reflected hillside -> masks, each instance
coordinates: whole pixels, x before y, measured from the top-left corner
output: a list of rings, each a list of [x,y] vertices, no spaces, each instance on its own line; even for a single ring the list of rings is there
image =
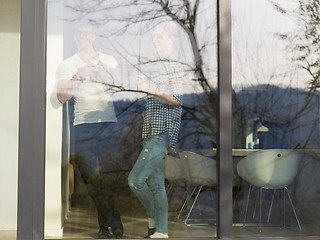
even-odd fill
[[[252,148],[260,148],[264,149],[269,148],[319,148],[319,140],[317,136],[319,129],[318,125],[319,117],[319,93],[306,91],[299,89],[289,88],[282,88],[271,85],[259,85],[243,89],[233,96],[233,105],[234,117],[233,121],[234,127],[234,147],[241,148],[247,147]],[[253,140],[254,144],[250,147],[246,144],[246,137],[253,132]]]
[[[318,122],[319,120],[319,92],[311,94],[307,91],[299,89],[287,88],[282,88],[271,85],[258,85],[256,86],[244,89],[233,94],[233,148],[258,148],[262,149],[279,148],[318,148],[320,144],[317,134],[319,130]],[[187,94],[183,95],[183,99],[184,105],[180,132],[178,142],[178,149],[185,150],[194,151],[213,148],[217,148],[216,135],[216,117],[214,113],[215,106],[208,102],[208,96],[205,92],[201,94]],[[144,99],[139,99],[130,101],[116,101],[114,103],[119,124],[116,129],[110,129],[116,137],[120,151],[114,153],[119,170],[129,171],[132,167],[142,147],[141,129],[142,129],[143,116],[142,116],[145,103]],[[73,128],[71,122],[71,136]],[[71,121],[72,123],[72,109],[71,112]]]

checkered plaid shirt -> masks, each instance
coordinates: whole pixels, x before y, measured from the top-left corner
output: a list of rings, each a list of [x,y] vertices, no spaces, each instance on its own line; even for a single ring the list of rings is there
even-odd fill
[[[161,63],[165,66],[166,74],[161,74],[158,72],[153,72],[150,76],[151,81],[156,85],[159,90],[171,93],[175,99],[180,105],[180,107],[175,107],[166,104],[162,102],[157,98],[152,96],[147,96],[147,101],[146,108],[144,112],[144,121],[142,135],[143,138],[147,138],[167,132],[169,136],[169,149],[175,151],[177,141],[180,127],[182,111],[182,98],[181,89],[182,85],[181,82],[182,71],[178,68],[169,63]]]

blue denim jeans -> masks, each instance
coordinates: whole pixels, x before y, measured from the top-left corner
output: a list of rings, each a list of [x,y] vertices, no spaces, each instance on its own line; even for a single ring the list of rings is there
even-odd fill
[[[168,203],[165,188],[165,156],[168,152],[168,133],[154,136],[143,140],[143,148],[134,166],[129,175],[128,180],[129,186],[139,199],[143,205],[149,218],[154,218],[156,225],[156,231],[159,232],[168,233]]]

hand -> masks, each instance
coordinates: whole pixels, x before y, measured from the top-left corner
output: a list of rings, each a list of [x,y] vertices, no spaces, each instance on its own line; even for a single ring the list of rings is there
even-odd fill
[[[92,72],[96,69],[96,65],[90,64],[88,65],[87,65],[78,69],[78,71],[76,75],[79,77],[78,80],[83,79],[85,79],[89,77]]]
[[[138,77],[137,80],[137,90],[143,91],[145,92],[152,93],[156,90],[154,89],[156,88],[152,87],[152,83],[145,78],[141,77]]]

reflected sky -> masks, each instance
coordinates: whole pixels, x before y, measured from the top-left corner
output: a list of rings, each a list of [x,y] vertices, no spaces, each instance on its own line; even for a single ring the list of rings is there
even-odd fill
[[[233,80],[233,87],[236,91],[248,87],[261,84],[270,84],[282,87],[307,88],[309,82],[307,73],[298,68],[292,61],[293,55],[287,48],[289,43],[279,38],[276,34],[287,33],[296,29],[297,25],[296,19],[289,15],[284,15],[275,10],[270,0],[236,0],[231,2],[232,6]],[[90,13],[84,14],[70,7],[74,1],[50,0],[49,4],[48,27],[48,37],[63,35],[63,58],[73,55],[76,50],[73,38],[74,19],[84,16],[91,19],[97,27],[98,35],[95,45],[98,50],[114,56],[119,62],[121,74],[119,75],[120,83],[130,88],[130,79],[139,75],[139,71],[134,67],[139,61],[143,61],[145,56],[150,56],[152,45],[150,30],[161,19],[136,23],[126,26],[128,18],[140,9],[136,6],[112,8],[106,3],[95,4]],[[200,5],[197,17],[196,34],[203,59],[205,75],[213,87],[217,85],[216,42],[216,6],[212,1],[204,0]],[[194,58],[187,34],[182,30],[177,41],[177,57],[182,60],[191,70],[194,65]],[[183,93],[202,92],[202,88],[191,79],[195,78],[190,74],[188,82]],[[298,5],[296,0],[281,1],[281,6],[290,11],[294,11]],[[131,98],[138,97],[131,93],[125,96]],[[155,7],[145,3],[144,8]],[[56,62],[47,68],[55,68]],[[118,4],[124,4],[120,0]],[[141,1],[146,3],[151,1]]]
[[[120,85],[122,85],[127,88],[132,88],[136,78],[141,74],[140,66],[149,61],[157,60],[153,45],[151,32],[153,28],[161,22],[170,20],[163,11],[158,9],[160,7],[151,1],[138,1],[142,5],[134,5],[122,6],[132,1],[118,1],[110,2],[92,1],[87,5],[88,1],[76,2],[75,6],[73,1],[50,1],[48,14],[48,44],[53,36],[60,36],[60,41],[63,46],[63,49],[56,44],[52,46],[48,46],[48,71],[53,73],[58,63],[52,61],[60,57],[54,57],[62,52],[62,58],[64,59],[73,55],[76,50],[73,35],[75,20],[82,18],[87,18],[96,27],[97,38],[94,44],[97,50],[115,57],[119,63],[119,74],[117,78]],[[211,88],[215,89],[217,84],[216,73],[216,23],[215,4],[211,1],[205,0],[200,2],[197,12],[195,34],[199,52],[202,58],[202,71]],[[184,70],[186,76],[184,85],[184,93],[189,93],[202,92],[203,88],[199,82],[195,80],[195,66],[196,58],[192,50],[190,36],[183,28],[179,28],[175,34],[175,47],[168,60],[178,62]],[[125,95],[123,94],[118,98],[131,98],[140,97],[135,94],[129,93]],[[180,11],[178,7],[181,2],[171,6],[173,10]],[[47,77],[48,85],[54,86],[50,81],[50,76]],[[186,13],[182,11],[175,13],[180,16]],[[90,10],[87,9],[90,4]],[[52,82],[54,78],[52,75]]]
[[[308,75],[296,66],[292,61],[293,53],[288,51],[289,42],[280,39],[277,34],[289,33],[297,29],[297,22],[295,18],[289,14],[284,15],[275,10],[270,0],[261,0],[257,1],[251,0],[239,0],[237,1],[232,1],[232,19],[233,63],[233,87],[237,90],[259,84],[270,84],[282,87],[307,88],[308,82]],[[289,12],[296,11],[297,1],[281,1],[280,5]]]

